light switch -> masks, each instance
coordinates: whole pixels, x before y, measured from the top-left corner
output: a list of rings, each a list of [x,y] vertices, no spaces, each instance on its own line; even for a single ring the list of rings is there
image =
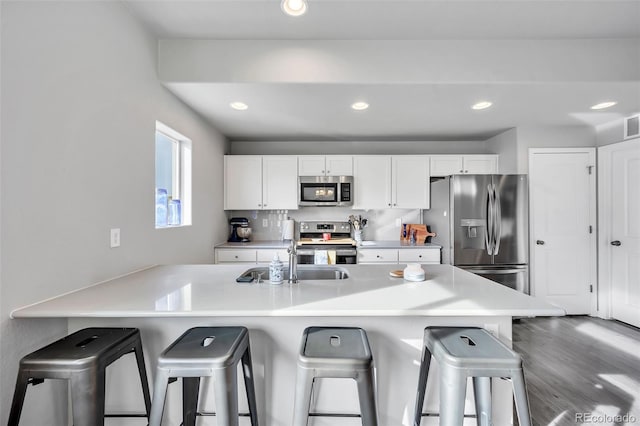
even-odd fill
[[[110,246],[111,248],[115,248],[120,246],[120,228],[112,228],[110,231]]]

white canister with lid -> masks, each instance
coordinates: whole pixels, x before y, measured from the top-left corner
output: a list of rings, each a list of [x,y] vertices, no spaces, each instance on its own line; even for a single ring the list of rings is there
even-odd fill
[[[425,272],[422,268],[420,264],[416,263],[407,264],[407,266],[403,272],[404,279],[410,281],[425,281]]]
[[[284,276],[284,265],[280,260],[277,253],[274,256],[274,257],[269,266],[269,280],[271,284],[282,284]]]

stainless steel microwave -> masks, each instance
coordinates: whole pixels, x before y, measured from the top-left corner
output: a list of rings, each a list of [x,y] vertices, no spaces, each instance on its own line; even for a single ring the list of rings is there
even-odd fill
[[[298,206],[353,206],[353,176],[301,176],[299,179],[299,199]]]

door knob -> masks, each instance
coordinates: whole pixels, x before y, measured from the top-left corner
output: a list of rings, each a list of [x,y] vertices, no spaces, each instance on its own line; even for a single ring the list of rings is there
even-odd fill
[[[536,240],[536,244],[539,245],[543,245],[546,243],[542,240]]]
[[[618,240],[615,240],[611,242],[611,245],[616,246],[620,246],[621,244],[622,243]]]

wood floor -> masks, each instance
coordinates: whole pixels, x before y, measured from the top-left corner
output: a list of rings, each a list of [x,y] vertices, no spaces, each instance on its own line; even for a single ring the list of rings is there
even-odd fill
[[[571,317],[522,319],[513,324],[513,348],[523,356],[531,410],[534,425],[546,426],[583,424],[600,425],[640,425],[640,330],[619,322],[580,316]],[[587,414],[581,419],[575,417],[581,413],[588,413],[598,417],[587,418]],[[631,419],[616,419],[611,416],[626,415]]]

